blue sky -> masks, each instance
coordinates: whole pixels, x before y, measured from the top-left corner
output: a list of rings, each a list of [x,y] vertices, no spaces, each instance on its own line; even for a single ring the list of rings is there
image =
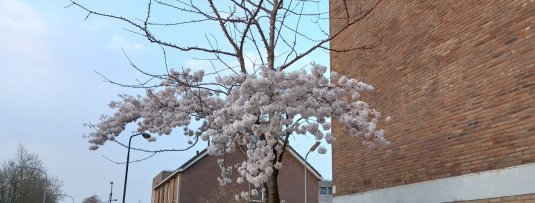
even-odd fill
[[[120,49],[124,49],[135,62],[147,71],[163,71],[163,62],[160,48],[146,42],[143,38],[122,29],[128,26],[119,22],[94,16],[84,21],[86,13],[74,7],[64,8],[70,2],[61,0],[53,1],[31,0],[0,0],[0,62],[0,111],[2,115],[0,119],[1,136],[0,149],[0,158],[5,160],[11,158],[19,144],[24,144],[31,152],[38,153],[51,174],[63,180],[65,193],[74,197],[77,202],[88,196],[95,194],[107,201],[109,190],[109,182],[114,181],[114,198],[121,199],[124,173],[124,165],[118,165],[106,160],[103,156],[119,161],[125,161],[126,149],[110,143],[96,151],[88,151],[89,144],[81,137],[91,131],[81,125],[86,122],[96,122],[99,116],[111,112],[107,107],[108,102],[116,99],[119,93],[136,93],[135,90],[122,88],[103,82],[95,70],[114,80],[127,83],[133,83],[142,76],[130,68],[127,60]],[[150,202],[152,178],[161,171],[175,169],[195,154],[195,150],[201,150],[204,146],[186,152],[164,153],[142,162],[130,164],[128,202]],[[106,12],[112,12],[122,15],[143,15],[145,2],[141,1],[98,0],[85,2],[89,7]],[[140,138],[133,141],[134,146],[149,148],[179,148],[187,143],[180,135],[159,137],[157,143],[147,143]],[[196,55],[168,52],[169,63],[177,67],[202,67],[204,63],[192,59]],[[309,159],[325,178],[331,179],[331,158],[330,149],[327,155],[312,154]],[[311,137],[295,140],[293,145],[299,153],[304,153],[315,142]],[[304,59],[302,63],[307,63],[312,60],[328,65],[328,53],[320,51]],[[179,40],[199,40],[197,35],[190,32],[179,32],[176,36],[172,33],[167,37]],[[133,159],[143,158],[144,154],[132,153]],[[129,132],[127,131],[118,140],[125,141]],[[69,198],[61,202],[70,202]]]

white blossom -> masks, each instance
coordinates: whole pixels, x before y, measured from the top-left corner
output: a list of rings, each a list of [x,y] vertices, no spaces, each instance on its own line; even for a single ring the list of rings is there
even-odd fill
[[[325,141],[329,144],[331,144],[335,142],[336,138],[333,137],[332,134],[329,133],[329,134],[325,136]]]
[[[252,189],[251,192],[251,196],[258,196],[259,195],[258,190],[254,189]]]
[[[324,154],[328,151],[327,150],[324,146],[320,146],[318,149],[318,153],[320,154]]]
[[[275,169],[280,170],[282,167],[282,163],[280,162],[276,162],[278,163],[274,164],[274,168],[277,168]]]
[[[188,68],[182,71],[170,70],[169,76],[161,81],[162,87],[147,90],[145,96],[120,95],[120,101],[110,102],[109,106],[115,110],[114,114],[101,117],[100,123],[87,125],[96,130],[89,135],[93,151],[108,140],[121,134],[129,123],[137,124],[136,132],[147,132],[152,134],[167,135],[177,131],[188,137],[188,143],[193,144],[191,139],[200,138],[211,143],[207,149],[209,154],[219,156],[244,150],[246,157],[244,161],[234,166],[227,166],[224,159],[219,159],[218,164],[222,172],[218,180],[221,185],[229,184],[233,170],[238,174],[237,183],[246,181],[260,188],[275,171],[283,167],[279,156],[285,151],[285,140],[290,136],[312,135],[318,140],[325,140],[329,145],[337,140],[331,135],[331,118],[336,118],[351,136],[362,138],[364,146],[372,147],[378,144],[388,144],[383,130],[376,127],[381,114],[365,102],[360,100],[361,93],[372,91],[372,86],[357,80],[331,74],[332,78],[339,78],[333,85],[325,75],[326,67],[313,63],[311,71],[286,72],[262,68],[257,75],[223,75],[217,78],[215,83],[204,83],[205,72],[201,71],[192,72]],[[318,149],[318,153],[326,153],[327,149],[322,146]],[[248,191],[240,196],[248,199]]]

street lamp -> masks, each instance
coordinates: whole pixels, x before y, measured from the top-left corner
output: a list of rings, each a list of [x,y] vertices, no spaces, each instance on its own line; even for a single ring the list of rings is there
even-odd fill
[[[30,168],[36,170],[44,174],[45,176],[45,187],[43,189],[43,201],[41,202],[45,203],[46,197],[46,191],[47,183],[48,179],[46,171],[45,173],[42,169],[34,168]]]
[[[45,203],[46,197],[46,191],[47,183],[46,183],[48,179],[47,174],[46,172],[41,169],[38,168],[28,167],[19,166],[19,168],[25,169],[24,168],[35,170],[40,172],[44,174],[45,176],[45,182],[43,190],[43,198],[42,202]]]
[[[113,201],[117,201],[117,199],[114,199],[112,198],[113,194],[113,181],[111,181],[110,184],[110,191],[108,203],[111,203]]]
[[[143,138],[147,139],[151,138],[151,135],[147,133],[136,133],[138,134],[131,135],[129,139],[128,148],[126,164],[126,168],[125,175],[124,185],[123,194],[122,203],[125,203],[126,190],[127,186],[128,168],[129,166],[129,159],[130,151],[131,141],[133,137],[140,135],[142,135]]]
[[[65,196],[71,198],[72,202],[73,203],[75,202],[73,197],[67,194],[55,194],[61,196]]]
[[[305,203],[307,203],[307,171],[307,158],[310,152],[312,152],[316,150],[316,149],[320,144],[320,142],[318,141],[310,148],[305,157],[304,172],[304,187],[305,193],[304,191],[305,197]]]

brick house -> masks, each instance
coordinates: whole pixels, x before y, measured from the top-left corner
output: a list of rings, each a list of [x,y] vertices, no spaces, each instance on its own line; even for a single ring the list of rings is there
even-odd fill
[[[382,37],[382,42],[374,49],[343,52],[331,52],[331,70],[368,82],[375,87],[375,91],[363,98],[384,114],[392,116],[392,122],[380,124],[392,145],[369,150],[362,147],[361,141],[347,136],[341,126],[335,123],[333,131],[338,140],[333,146],[333,174],[334,202],[463,202],[467,201],[488,202],[535,202],[535,2],[531,0],[498,1],[456,0],[382,0],[370,14],[331,41],[331,49],[348,49],[360,46],[377,44]],[[355,18],[377,0],[350,1],[344,0],[330,0],[330,34],[338,32],[348,14]]]
[[[174,171],[164,171],[154,177],[152,191],[152,203],[192,203],[199,202],[204,198],[208,198],[218,192],[218,188],[227,193],[233,193],[228,196],[233,199],[234,195],[251,189],[248,184],[237,184],[234,177],[232,183],[221,188],[217,179],[221,172],[217,162],[220,157],[216,156],[210,156],[205,149]],[[290,147],[283,157],[283,167],[279,173],[278,180],[280,198],[287,203],[299,203],[304,202],[304,161],[302,157]],[[311,166],[307,164],[307,202],[318,202],[318,181],[322,179],[321,175]],[[239,153],[228,154],[226,158],[227,163],[231,164],[243,161],[243,156]]]

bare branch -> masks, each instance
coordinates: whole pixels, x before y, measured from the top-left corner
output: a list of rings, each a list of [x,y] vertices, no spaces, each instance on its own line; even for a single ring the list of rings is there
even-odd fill
[[[132,150],[149,153],[156,153],[169,152],[173,152],[186,151],[194,147],[198,142],[199,141],[198,136],[195,136],[195,141],[187,147],[186,148],[178,149],[165,149],[151,150],[139,148],[134,147],[130,147],[131,151]],[[128,146],[116,140],[111,140],[114,142],[125,148],[128,148]]]
[[[144,161],[150,158],[151,158],[157,154],[156,152],[155,152],[150,155],[146,157],[139,159],[128,162],[130,163],[134,163]],[[126,162],[119,162],[111,159],[103,155],[102,157],[107,160],[113,163],[118,164],[126,164]]]
[[[194,46],[189,46],[183,47],[169,42],[165,42],[157,38],[143,25],[138,24],[124,17],[107,14],[102,13],[91,10],[76,2],[71,0],[72,4],[88,12],[86,19],[88,18],[90,14],[99,16],[106,17],[122,21],[127,23],[137,28],[142,32],[149,42],[159,44],[168,47],[174,48],[183,51],[200,51],[210,53],[216,53],[236,57],[236,54],[229,52],[220,50],[210,49]]]
[[[346,25],[340,30],[329,37],[321,41],[307,50],[298,55],[287,63],[282,65],[276,69],[280,70],[283,70],[287,68],[291,65],[305,56],[309,54],[316,49],[324,47],[324,44],[330,41],[335,38],[339,35],[349,27],[355,24],[370,14],[379,4],[382,0],[378,0],[373,6],[372,8],[367,10],[364,14],[356,18],[352,21]],[[366,46],[358,47],[350,50],[366,49],[370,49],[376,47],[377,45],[369,47],[370,46]]]
[[[238,60],[240,64],[241,70],[242,73],[246,74],[247,72],[245,68],[245,65],[243,57],[243,51],[238,45],[235,40],[231,37],[228,30],[225,25],[225,21],[221,17],[219,13],[212,0],[208,0],[208,2],[218,21],[220,27],[228,41],[232,46],[234,49],[236,54],[235,55]]]

